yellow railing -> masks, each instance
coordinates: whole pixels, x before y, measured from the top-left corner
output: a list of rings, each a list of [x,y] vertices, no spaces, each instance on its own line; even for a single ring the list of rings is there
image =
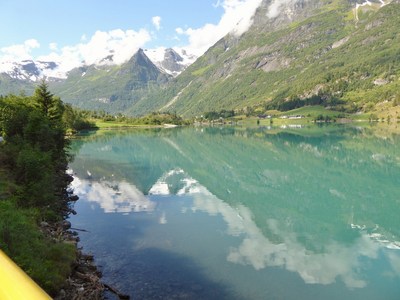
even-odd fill
[[[37,300],[52,299],[23,271],[5,254],[0,250],[0,300]]]

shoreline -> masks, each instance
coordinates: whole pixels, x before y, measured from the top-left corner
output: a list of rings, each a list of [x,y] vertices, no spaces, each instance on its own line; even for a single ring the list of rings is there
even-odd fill
[[[73,190],[68,190],[64,200],[65,206],[63,213],[63,220],[55,223],[42,222],[39,224],[41,232],[50,239],[57,243],[63,243],[72,244],[75,248],[75,253],[76,257],[71,266],[71,272],[65,281],[63,286],[54,298],[56,300],[82,299],[89,300],[101,300],[106,299],[105,292],[108,291],[114,294],[120,299],[130,299],[130,297],[121,293],[106,283],[101,282],[102,274],[95,262],[93,255],[85,253],[82,247],[77,246],[80,240],[78,231],[84,231],[84,230],[71,227],[71,222],[67,220],[71,214],[76,214],[75,210],[71,208],[71,204],[79,200],[78,196],[73,194]]]

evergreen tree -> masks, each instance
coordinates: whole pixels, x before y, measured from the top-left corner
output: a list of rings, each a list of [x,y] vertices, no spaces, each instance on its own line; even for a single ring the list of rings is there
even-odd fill
[[[48,90],[48,86],[44,79],[43,79],[40,84],[36,89],[33,97],[37,105],[42,111],[45,115],[48,115],[50,110],[54,105],[54,95]]]
[[[2,148],[4,152],[4,157],[1,163],[12,171],[15,182],[18,186],[16,197],[19,204],[27,206],[59,208],[61,203],[58,199],[64,193],[67,178],[65,174],[69,157],[65,151],[69,141],[65,138],[66,127],[62,119],[64,109],[64,105],[59,98],[52,95],[48,90],[47,85],[43,80],[32,97],[26,97],[10,95],[0,100],[0,133],[4,138],[5,142]]]
[[[34,105],[38,107],[43,113],[46,116],[52,121],[55,121],[55,124],[61,124],[61,121],[64,110],[64,105],[60,98],[55,96],[49,91],[47,83],[43,79],[40,84],[36,89],[33,97]]]

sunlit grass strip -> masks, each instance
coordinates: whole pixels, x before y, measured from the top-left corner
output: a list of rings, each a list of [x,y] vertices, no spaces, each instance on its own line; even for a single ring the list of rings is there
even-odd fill
[[[139,124],[134,124],[126,122],[103,121],[102,121],[96,121],[95,123],[95,127],[99,129],[121,128],[155,128],[164,127],[164,125],[159,125]]]

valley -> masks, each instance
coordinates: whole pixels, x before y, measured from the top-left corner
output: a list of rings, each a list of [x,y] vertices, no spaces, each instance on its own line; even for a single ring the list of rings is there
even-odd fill
[[[53,7],[40,1],[13,0],[0,5],[0,23],[8,25],[17,20],[22,24],[5,29],[0,44],[0,257],[3,252],[54,299],[133,299],[382,299],[397,300],[400,293],[399,181],[400,177],[400,0],[235,0],[167,1],[149,0],[138,5],[135,1],[81,1],[79,9],[61,0]],[[0,277],[0,296],[22,291],[19,280],[9,279],[6,271]]]
[[[240,36],[232,32],[221,39],[199,58],[179,48],[140,49],[124,64],[114,64],[112,53],[96,64],[83,66],[61,73],[55,62],[37,62],[31,61],[3,63],[0,70],[10,70],[0,73],[0,93],[31,94],[38,80],[44,77],[49,83],[51,90],[65,101],[79,108],[109,112],[113,114],[121,113],[132,116],[139,116],[155,112],[174,112],[186,118],[191,118],[212,111],[233,110],[238,114],[263,114],[269,110],[285,111],[305,106],[319,105],[344,113],[379,114],[381,118],[396,118],[400,99],[400,33],[398,29],[400,22],[400,1],[371,1],[361,2],[337,0],[286,1],[277,6],[273,1],[263,0],[255,13],[252,26]]]

